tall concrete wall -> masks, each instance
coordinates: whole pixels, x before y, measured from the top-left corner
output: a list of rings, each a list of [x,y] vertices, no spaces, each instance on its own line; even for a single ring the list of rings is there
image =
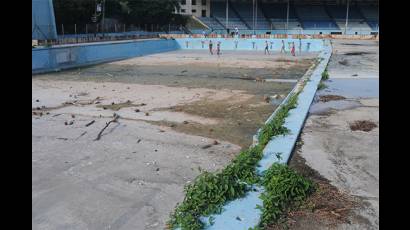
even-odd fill
[[[57,37],[56,25],[52,0],[32,0],[32,39],[37,40],[56,39]]]

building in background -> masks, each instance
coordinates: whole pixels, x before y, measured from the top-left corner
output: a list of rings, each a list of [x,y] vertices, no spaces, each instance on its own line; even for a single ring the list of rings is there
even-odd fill
[[[176,12],[184,15],[192,15],[196,17],[210,17],[210,0],[181,0],[181,7],[179,12]]]

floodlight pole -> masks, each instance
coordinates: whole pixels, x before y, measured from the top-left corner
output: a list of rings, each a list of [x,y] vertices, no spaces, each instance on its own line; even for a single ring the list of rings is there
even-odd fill
[[[347,0],[347,4],[346,15],[345,30],[345,36],[347,32],[348,23],[348,19],[349,7],[349,0]]]
[[[229,4],[228,0],[226,0],[226,24],[227,34],[228,32],[228,18],[229,16],[228,17],[229,9],[229,5],[227,4]]]
[[[288,33],[288,29],[289,17],[289,12],[290,4],[290,0],[288,0],[287,8],[287,12],[286,25],[286,35]]]
[[[253,0],[252,11],[253,9],[252,13],[253,21],[252,20],[253,25],[252,23],[253,34],[255,34],[255,0]]]
[[[105,2],[107,1],[103,0],[103,6],[102,21],[102,28],[103,38],[105,35]]]
[[[92,21],[94,24],[94,37],[96,37],[97,31],[97,19],[96,21],[97,17],[97,0],[95,0],[94,3],[95,3],[94,6],[94,16],[92,17]],[[94,18],[95,16],[95,20]]]
[[[258,7],[258,2],[259,1],[255,0],[256,4],[255,5],[255,30],[257,27],[257,21]]]

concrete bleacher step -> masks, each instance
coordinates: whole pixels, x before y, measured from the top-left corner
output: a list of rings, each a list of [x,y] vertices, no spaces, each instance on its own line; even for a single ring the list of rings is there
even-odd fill
[[[262,5],[261,9],[260,7],[261,12],[263,15],[263,16],[269,24],[270,26],[271,24],[271,28],[269,29],[273,30],[277,29],[273,26],[273,23],[270,18],[267,17],[263,5]]]
[[[229,4],[229,6],[239,19],[246,25],[248,29],[251,29],[251,27],[242,17],[236,9],[234,5],[233,5],[231,1],[228,0]]]
[[[341,30],[342,29],[336,22],[336,21],[332,16],[327,5],[325,5],[324,8],[325,12],[326,12],[330,19],[338,28],[339,29]]]

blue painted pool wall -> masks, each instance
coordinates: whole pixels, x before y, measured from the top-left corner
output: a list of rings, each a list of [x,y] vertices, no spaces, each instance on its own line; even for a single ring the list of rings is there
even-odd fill
[[[42,48],[38,48],[32,49],[32,73],[38,73],[56,71],[69,68],[78,67],[107,62],[140,56],[164,52],[176,50],[180,48],[178,44],[175,40],[151,40],[147,41],[141,41],[119,42],[78,45],[60,47]]]
[[[221,50],[264,50],[265,46],[265,41],[268,41],[269,47],[270,50],[270,42],[273,42],[272,46],[272,50],[276,51],[280,51],[282,44],[282,40],[284,41],[286,50],[289,50],[288,42],[294,42],[296,50],[300,49],[299,48],[299,39],[258,39],[250,38],[252,39],[224,38],[181,38],[176,40],[182,49],[208,49],[208,45],[210,40],[212,40],[213,46],[215,49],[217,42],[221,42]],[[307,51],[308,45],[309,47],[308,51],[318,52],[322,50],[323,46],[323,40],[317,39],[301,39],[302,47],[302,51]],[[237,49],[235,41],[237,43]],[[307,44],[310,43],[310,45]]]
[[[216,38],[210,39],[192,38],[181,38],[183,39],[156,40],[117,42],[112,42],[80,44],[56,47],[42,48],[36,48],[32,49],[32,74],[56,71],[69,68],[79,67],[113,61],[146,55],[182,49],[191,49],[195,50],[208,49],[208,43],[211,39],[215,47],[217,42],[221,42],[221,48],[222,52],[225,50],[263,50],[265,45],[265,41],[273,42],[272,50],[277,51],[281,49],[282,39],[232,39]],[[317,52],[321,50],[323,45],[323,41],[316,39],[302,39],[302,51],[308,51]],[[289,51],[289,42],[294,42],[298,51],[299,39],[284,39],[286,51]],[[235,48],[235,41],[239,42],[237,48]],[[202,48],[202,42],[204,42],[204,48]]]

